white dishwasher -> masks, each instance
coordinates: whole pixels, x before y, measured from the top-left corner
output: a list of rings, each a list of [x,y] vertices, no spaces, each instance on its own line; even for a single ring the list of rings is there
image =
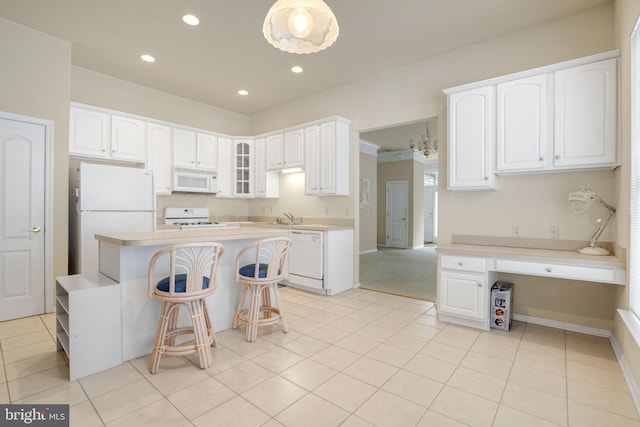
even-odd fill
[[[289,254],[289,280],[290,284],[316,289],[323,289],[324,265],[324,256],[323,231],[301,230],[291,229],[290,236],[293,242]]]

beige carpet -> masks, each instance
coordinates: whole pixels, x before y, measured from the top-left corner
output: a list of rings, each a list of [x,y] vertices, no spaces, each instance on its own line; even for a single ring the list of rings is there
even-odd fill
[[[419,249],[402,249],[380,248],[375,252],[360,255],[360,284],[362,288],[379,291],[421,299],[434,302],[436,298],[436,259],[435,246],[429,246]]]

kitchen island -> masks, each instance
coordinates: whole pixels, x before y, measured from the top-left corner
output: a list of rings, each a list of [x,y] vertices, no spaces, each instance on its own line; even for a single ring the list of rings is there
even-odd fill
[[[186,231],[170,230],[140,233],[100,234],[95,236],[99,243],[99,269],[102,274],[119,283],[122,337],[122,362],[151,353],[160,314],[161,301],[148,297],[147,277],[149,261],[155,252],[169,245],[190,242],[218,242],[224,245],[226,251],[220,260],[217,272],[218,290],[206,299],[214,329],[219,331],[231,328],[239,298],[240,290],[235,281],[235,259],[241,249],[252,242],[269,237],[288,236],[288,230],[262,227],[241,227],[204,230],[192,230]],[[168,274],[168,264],[163,271],[158,270],[158,274]]]

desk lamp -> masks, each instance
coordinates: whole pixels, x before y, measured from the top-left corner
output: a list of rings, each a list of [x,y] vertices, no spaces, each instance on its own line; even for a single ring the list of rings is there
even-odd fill
[[[600,224],[592,236],[590,242],[590,246],[578,250],[579,253],[590,255],[609,255],[609,251],[603,248],[596,246],[596,242],[601,235],[609,221],[615,212],[615,208],[603,201],[596,193],[591,190],[589,185],[585,184],[580,186],[580,191],[569,193],[569,200],[571,204],[572,211],[577,214],[583,214],[590,208],[593,203],[597,202],[606,208],[608,212],[607,217],[603,221],[599,219]]]

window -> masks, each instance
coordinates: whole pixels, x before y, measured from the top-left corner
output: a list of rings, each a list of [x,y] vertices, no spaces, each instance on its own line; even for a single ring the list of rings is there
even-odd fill
[[[631,130],[631,169],[630,174],[631,178],[630,193],[630,235],[629,268],[630,285],[629,292],[629,302],[630,310],[640,319],[640,30],[638,21],[631,37]]]

